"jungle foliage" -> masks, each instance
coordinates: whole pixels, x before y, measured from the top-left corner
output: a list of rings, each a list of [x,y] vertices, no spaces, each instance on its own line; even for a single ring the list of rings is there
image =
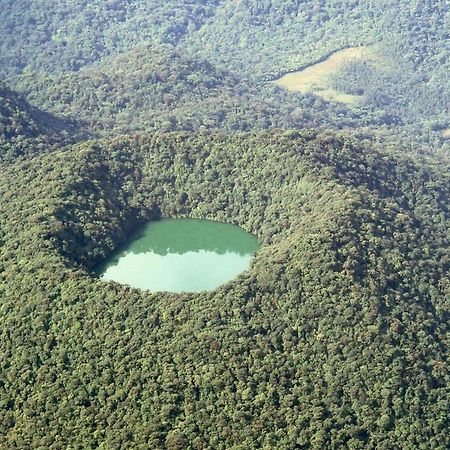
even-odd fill
[[[86,138],[88,134],[74,120],[66,119],[60,119],[44,111],[30,105],[22,96],[8,88],[0,81],[0,162],[13,161],[20,156],[37,154],[62,145]]]
[[[431,156],[409,156],[364,144],[348,135],[308,132],[280,132],[225,135],[174,134],[126,137],[83,144],[4,167],[0,176],[1,252],[0,433],[7,448],[122,448],[215,448],[219,449],[284,448],[429,448],[444,449],[448,439],[449,360],[449,166]],[[90,271],[138,226],[154,217],[185,215],[233,222],[257,234],[263,245],[249,271],[216,291],[200,294],[150,293],[93,278]]]
[[[74,113],[94,123],[97,129],[127,132],[134,130],[188,130],[200,127],[242,130],[260,128],[327,126],[343,128],[388,124],[398,134],[399,128],[416,139],[430,132],[440,145],[448,139],[440,132],[449,128],[448,107],[450,91],[446,76],[450,68],[448,41],[449,17],[445,1],[409,2],[335,0],[329,1],[270,0],[197,0],[190,2],[171,1],[123,0],[103,1],[67,0],[35,2],[6,0],[0,13],[0,75],[12,88],[26,93],[30,101],[56,115]],[[361,104],[353,106],[321,101],[312,95],[291,95],[266,83],[281,75],[312,64],[341,49],[354,46],[367,46],[375,50],[379,58],[378,63],[368,67],[352,61],[335,76],[334,85],[345,93],[357,92],[363,95]],[[167,75],[155,81],[155,71]],[[221,84],[222,75],[227,81]]]
[[[74,73],[41,75],[32,73],[16,78],[15,85],[33,104],[64,117],[76,117],[82,119],[96,132],[104,134],[126,133],[139,131],[212,130],[244,131],[252,129],[313,127],[325,127],[331,124],[339,128],[348,127],[352,128],[366,124],[383,123],[389,121],[389,117],[376,117],[366,112],[345,110],[338,105],[329,106],[318,97],[293,95],[283,91],[270,84],[259,85],[227,70],[220,70],[207,61],[189,58],[167,46],[148,45],[136,48],[118,57],[108,58],[103,62]]]
[[[446,449],[448,445],[450,392],[449,365],[450,232],[449,83],[449,8],[444,0],[427,1],[283,0],[2,0],[0,15],[0,449],[316,449]],[[151,218],[186,216],[233,222],[256,234],[262,244],[250,270],[217,290],[198,294],[151,293],[96,279],[93,268]],[[348,61],[329,80],[341,92],[362,96],[359,105],[328,102],[312,94],[291,93],[270,82],[287,72],[299,70],[347,47],[368,47],[378,56],[372,61]]]

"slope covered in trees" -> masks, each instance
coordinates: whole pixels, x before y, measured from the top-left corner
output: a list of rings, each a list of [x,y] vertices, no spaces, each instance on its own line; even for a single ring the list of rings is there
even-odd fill
[[[403,127],[417,139],[423,129],[441,134],[441,142],[447,141],[450,124],[447,107],[450,91],[446,75],[450,67],[447,33],[449,18],[445,1],[408,2],[322,1],[200,0],[192,2],[156,2],[123,0],[86,2],[46,1],[35,4],[21,0],[17,2],[7,1],[0,14],[1,58],[2,76],[16,89],[22,89],[42,106],[44,93],[56,92],[48,102],[53,112],[72,110],[84,117],[92,114],[86,106],[86,94],[67,96],[78,86],[88,87],[93,109],[101,102],[103,113],[112,108],[114,126],[121,130],[151,128],[157,130],[191,129],[202,125],[208,128],[243,129],[254,126],[259,128],[309,126],[312,121],[290,117],[297,107],[310,109],[310,116],[320,116],[319,122],[338,127],[388,124],[393,127]],[[379,56],[378,64],[365,65],[353,61],[339,70],[333,85],[346,93],[362,94],[361,105],[348,106],[313,100],[311,95],[290,97],[287,92],[268,89],[267,82],[289,71],[293,71],[318,61],[335,51],[351,46],[371,46]],[[170,93],[152,116],[146,114],[137,99],[142,92],[147,100],[144,104],[156,104],[161,93],[156,91],[150,101],[147,88],[153,79],[139,80],[140,89],[130,93],[128,87],[136,84],[135,63],[132,56],[119,56],[149,45],[167,44],[175,48],[177,53],[166,53],[171,75],[166,86]],[[170,113],[166,108],[172,94],[177,98],[186,67],[210,80],[219,75],[239,80],[237,92],[231,92],[228,84],[217,86],[212,93],[209,85],[197,80],[187,98],[193,107],[171,103]],[[120,75],[102,79],[111,87],[107,93],[96,81],[117,66]],[[233,115],[236,102],[243,110],[243,114]],[[158,50],[147,57],[161,61]],[[93,120],[97,122],[102,113],[95,109]],[[252,110],[259,111],[253,123],[250,114]],[[140,49],[135,54],[147,59]],[[213,101],[225,105],[221,110]],[[270,114],[274,119],[262,120]],[[85,68],[79,76],[73,74]],[[22,84],[16,79],[23,75]]]
[[[112,0],[108,1],[98,0],[66,0],[31,2],[27,0],[4,0],[0,12],[0,35],[5,38],[0,42],[0,78],[25,71],[37,69],[44,72],[56,72],[77,70],[106,56],[123,52],[145,42],[177,43],[188,33],[197,29],[214,11],[214,6],[221,0],[170,0],[163,2],[156,0]]]
[[[342,70],[337,85],[343,92],[363,94],[363,105],[372,112],[389,114],[396,122],[437,129],[447,128],[450,124],[448,107],[450,90],[446,75],[450,67],[448,31],[450,23],[447,4],[443,1],[401,2],[380,1],[373,2],[346,0],[304,2],[295,0],[262,2],[258,0],[247,0],[239,2],[223,2],[216,12],[196,34],[188,37],[185,46],[203,57],[224,63],[236,72],[264,80],[272,79],[282,74],[312,64],[339,49],[356,46],[369,46],[379,53],[379,64],[371,64],[369,70],[356,62],[350,62],[346,70]]]
[[[81,138],[85,133],[78,130],[75,122],[70,120],[63,120],[32,106],[21,96],[0,82],[0,162],[13,160],[19,156],[37,154],[56,145],[62,145],[69,142],[74,142],[77,138]]]
[[[3,168],[0,179],[1,253],[0,385],[2,389],[0,435],[7,448],[260,448],[445,448],[448,436],[448,378],[449,214],[449,166],[434,157],[404,156],[356,141],[350,136],[308,132],[281,132],[277,133],[222,135],[175,134],[115,139],[79,145]],[[234,222],[257,234],[263,245],[250,271],[214,292],[182,295],[145,292],[92,278],[91,269],[142,222],[161,216],[187,215]]]
[[[423,64],[429,68],[439,66],[448,61],[448,44],[446,30],[449,20],[447,7],[444,1],[411,2],[404,0],[394,3],[387,0],[373,2],[346,0],[319,1],[279,0],[268,1],[246,0],[236,2],[230,1],[221,1],[220,6],[199,31],[188,36],[184,46],[196,48],[201,55],[209,55],[212,59],[219,58],[235,69],[242,69],[257,77],[266,77],[271,73],[275,75],[312,63],[339,48],[380,44],[381,51],[384,45],[392,46],[395,42],[398,50],[397,61],[407,60],[419,67]]]
[[[383,123],[383,119],[378,119],[363,111],[353,112],[344,110],[338,106],[328,106],[325,110],[325,102],[312,96],[298,96],[283,92],[269,84],[262,86],[242,78],[236,74],[216,67],[209,62],[190,58],[168,46],[147,45],[139,47],[118,57],[109,58],[102,62],[73,73],[41,75],[35,72],[16,78],[14,86],[24,93],[30,101],[44,109],[62,115],[83,119],[99,132],[106,133],[129,132],[154,130],[161,131],[211,129],[239,130],[272,128],[317,127],[333,124],[338,127],[355,127],[364,123]]]

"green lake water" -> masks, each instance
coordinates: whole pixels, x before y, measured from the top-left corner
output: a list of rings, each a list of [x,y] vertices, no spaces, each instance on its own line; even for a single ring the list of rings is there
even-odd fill
[[[116,253],[96,270],[97,274],[102,280],[112,280],[135,287],[152,291],[195,292],[214,289],[248,269],[259,244],[255,236],[234,225],[206,220],[186,219],[163,219],[150,222],[147,226],[131,237],[129,243]]]

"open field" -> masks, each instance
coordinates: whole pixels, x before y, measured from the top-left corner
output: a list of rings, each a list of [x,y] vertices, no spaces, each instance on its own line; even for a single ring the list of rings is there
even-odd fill
[[[355,104],[362,96],[346,94],[331,88],[329,84],[329,77],[338,68],[346,62],[353,59],[373,59],[373,54],[370,49],[363,47],[352,47],[337,51],[324,60],[309,66],[299,71],[289,73],[274,81],[274,83],[287,89],[292,92],[313,93],[327,100],[340,102],[348,104]]]

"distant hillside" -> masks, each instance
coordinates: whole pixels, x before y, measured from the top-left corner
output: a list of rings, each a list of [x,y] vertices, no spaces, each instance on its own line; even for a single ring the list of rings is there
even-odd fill
[[[41,152],[45,149],[57,144],[62,145],[65,143],[73,142],[78,138],[86,134],[77,130],[76,124],[72,121],[60,119],[50,114],[32,106],[21,96],[0,82],[0,161],[13,159],[18,156],[28,154],[36,154]]]
[[[335,86],[349,94],[357,92],[363,95],[364,106],[377,113],[384,112],[402,122],[440,130],[450,127],[450,114],[447,106],[450,100],[450,86],[447,75],[450,69],[450,43],[447,34],[450,24],[447,2],[442,0],[411,3],[405,0],[396,3],[386,0],[374,2],[346,0],[335,0],[324,2],[289,0],[278,0],[267,2],[256,0],[245,0],[237,2],[225,1],[198,32],[189,36],[183,45],[205,58],[223,63],[232,70],[253,78],[267,80],[314,63],[335,51],[349,47],[371,46],[378,52],[381,58],[378,64],[363,65],[350,63],[338,74]]]
[[[238,1],[226,0],[221,2],[214,15],[209,18],[198,32],[190,34],[183,45],[194,48],[204,57],[222,61],[231,68],[258,77],[266,78],[310,64],[338,49],[354,46],[378,45],[382,51],[386,44],[390,47],[395,44],[398,50],[396,62],[411,61],[415,66],[433,68],[449,61],[447,31],[450,19],[445,0],[419,2],[382,0],[374,2],[347,0],[315,1],[287,0],[274,0],[267,2],[256,0],[244,0]]]
[[[185,105],[189,106],[194,114],[200,112],[199,104],[208,99],[219,98],[229,98],[234,96],[233,88],[239,83],[238,78],[225,71],[218,70],[209,63],[187,58],[172,50],[170,46],[159,46],[150,45],[139,47],[117,57],[108,58],[104,62],[90,66],[77,72],[58,75],[33,73],[20,77],[16,85],[30,100],[52,111],[58,111],[65,115],[73,115],[95,123],[106,130],[117,128],[141,129],[146,127],[153,128],[154,122],[164,120],[170,122],[169,113]]]
[[[270,84],[261,85],[200,59],[195,59],[168,46],[146,45],[75,72],[64,74],[48,74],[32,73],[18,77],[14,81],[14,87],[24,93],[31,102],[59,115],[82,118],[98,131],[109,134],[116,132],[192,130],[207,129],[238,130],[299,127],[318,127],[333,124],[339,127],[351,127],[359,125],[364,121],[382,123],[383,119],[375,119],[361,111],[344,110],[337,105],[328,105],[322,100],[309,95],[292,95]]]
[[[315,126],[319,123],[326,126],[339,127],[387,124],[393,128],[401,126],[417,140],[422,131],[435,133],[442,143],[449,141],[450,115],[447,105],[450,101],[450,86],[446,78],[450,68],[450,45],[446,33],[450,23],[445,1],[412,3],[405,0],[395,3],[385,0],[374,2],[346,0],[325,2],[290,0],[263,2],[259,0],[219,0],[184,2],[172,0],[167,2],[118,0],[87,2],[83,1],[33,2],[7,0],[0,13],[0,72],[15,89],[23,88],[42,107],[45,92],[50,110],[66,114],[69,110],[98,124],[100,117],[108,116],[104,128],[120,131],[148,129],[166,130],[206,128],[236,129]],[[298,70],[322,60],[333,53],[346,47],[373,47],[380,59],[368,64],[352,61],[330,72],[330,88],[340,90],[342,98],[357,94],[362,101],[349,105],[312,100],[313,94],[289,96],[288,92],[269,90],[266,83],[288,72]],[[147,65],[162,63],[161,50],[154,49],[146,56],[141,51],[150,45],[168,44],[175,52],[165,48],[168,75],[163,81],[164,87],[158,92],[145,86],[154,74],[145,71],[155,69]],[[304,111],[307,103],[311,119],[296,120],[290,117],[298,105]],[[137,54],[145,58],[145,63],[133,61],[135,48]],[[208,82],[199,81],[198,75],[213,82],[214,91]],[[237,89],[232,89],[229,82],[240,80]],[[147,76],[132,75],[134,68]],[[193,80],[186,80],[187,71],[191,71]],[[241,108],[244,112],[234,115],[235,108]],[[25,85],[16,79],[22,74]],[[97,73],[97,69],[104,73],[103,80]]]
[[[215,10],[215,6],[221,0],[169,0],[162,2],[158,0],[67,0],[31,2],[27,0],[3,0],[0,12],[0,78],[29,70],[41,70],[45,72],[60,72],[77,70],[108,55],[115,55],[146,42],[155,42],[176,44],[187,34],[196,31]]]

